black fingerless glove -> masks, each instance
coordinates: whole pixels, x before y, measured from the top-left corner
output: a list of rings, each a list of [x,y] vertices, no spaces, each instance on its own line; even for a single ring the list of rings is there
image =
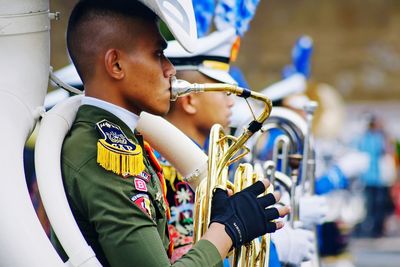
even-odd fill
[[[275,208],[271,208],[265,209],[269,206],[275,204],[276,200],[273,194],[268,194],[264,196],[257,198],[257,196],[265,191],[264,184],[260,181],[230,197],[229,197],[226,191],[218,188],[214,191],[214,195],[212,200],[211,217],[211,222],[217,222],[225,225],[225,230],[232,240],[234,248],[237,248],[244,244],[249,242],[255,238],[260,236],[266,233],[270,233],[276,231],[276,223],[270,221],[279,218],[279,211]]]

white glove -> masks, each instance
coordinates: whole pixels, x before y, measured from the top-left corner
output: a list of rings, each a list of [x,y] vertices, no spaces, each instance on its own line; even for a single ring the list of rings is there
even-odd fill
[[[322,196],[315,195],[311,196],[306,195],[299,198],[299,219],[302,224],[304,228],[308,228],[314,225],[323,223],[328,213],[328,207],[326,197]]]
[[[291,228],[288,224],[285,224],[283,228],[271,234],[271,238],[275,245],[277,250],[278,256],[280,261],[284,263],[290,263],[295,265],[299,265],[303,261],[309,261],[313,256],[315,252],[315,247],[314,243],[315,241],[313,233],[311,231],[302,229],[295,229]]]
[[[340,157],[340,158],[337,163],[337,165],[343,173],[347,178],[351,178],[359,175],[367,170],[370,162],[370,158],[368,154],[361,152],[350,152]]]

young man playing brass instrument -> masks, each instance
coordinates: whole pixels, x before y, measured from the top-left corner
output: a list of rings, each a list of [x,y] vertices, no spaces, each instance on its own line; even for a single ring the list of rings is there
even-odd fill
[[[141,135],[135,131],[138,116],[143,110],[161,116],[169,111],[170,81],[175,72],[173,65],[163,54],[166,44],[159,32],[156,15],[151,11],[158,1],[140,1],[112,0],[81,0],[72,11],[67,32],[67,44],[70,55],[84,84],[85,94],[73,125],[63,144],[61,165],[65,189],[71,209],[81,231],[103,266],[123,267],[128,266],[171,266],[169,257],[171,252],[167,226],[168,206],[165,202],[162,186],[164,182],[150,149],[144,145]],[[276,195],[270,194],[257,198],[270,183],[264,180],[230,197],[225,190],[217,189],[214,195],[211,222],[207,231],[202,238],[187,254],[177,261],[172,266],[219,266],[232,246],[237,247],[261,235],[281,228],[282,224],[271,221],[288,213],[288,208],[267,208],[280,198]],[[58,251],[63,255],[61,245],[55,240]]]
[[[217,31],[198,40],[199,48],[194,54],[187,53],[177,41],[169,41],[165,54],[174,65],[177,71],[176,77],[192,83],[216,83],[237,84],[229,73],[231,54],[237,53],[231,50],[238,48],[234,45],[237,38],[234,30],[230,28],[222,31]],[[223,92],[193,94],[182,97],[171,103],[171,108],[165,118],[190,137],[197,145],[203,148],[206,153],[208,149],[208,139],[212,125],[217,123],[227,129],[230,124],[234,96],[230,96]],[[193,243],[193,213],[195,193],[184,180],[182,176],[162,157],[160,156],[167,188],[167,198],[171,208],[170,230],[175,248],[171,260],[175,261],[188,252]],[[299,264],[307,258],[312,243],[309,239],[312,232],[300,229],[289,229],[286,225],[285,240],[276,245],[277,251],[273,247],[270,252],[269,267],[281,266],[279,262],[295,262]]]
[[[169,41],[165,54],[174,65],[177,71],[176,77],[192,83],[223,83],[232,84],[236,83],[228,73],[230,56],[233,44],[237,38],[234,28],[223,31],[215,32],[205,37],[198,39],[198,50],[193,54],[188,53],[177,41]],[[171,102],[171,107],[165,118],[188,136],[207,153],[208,147],[207,143],[211,127],[218,123],[225,128],[229,127],[233,97],[223,92],[208,92],[206,93],[190,94]],[[163,167],[167,190],[167,198],[171,209],[170,230],[175,249],[171,259],[173,262],[189,251],[193,243],[193,209],[195,193],[179,173],[164,158],[158,156]]]

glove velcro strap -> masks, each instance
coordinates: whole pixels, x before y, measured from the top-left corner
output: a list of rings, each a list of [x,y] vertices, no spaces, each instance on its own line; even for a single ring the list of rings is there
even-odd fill
[[[237,248],[241,246],[244,242],[245,234],[247,233],[243,233],[241,229],[244,229],[243,225],[238,218],[234,215],[233,215],[228,218],[218,217],[214,218],[210,223],[210,224],[214,222],[220,223],[224,225],[225,227],[225,232],[228,234],[232,241],[233,245],[233,247]]]
[[[246,233],[243,233],[241,229],[245,229],[243,225],[239,219],[235,216],[232,216],[225,224],[225,230],[232,240],[233,244],[234,247],[237,248],[241,246],[244,242],[244,238],[246,235]]]

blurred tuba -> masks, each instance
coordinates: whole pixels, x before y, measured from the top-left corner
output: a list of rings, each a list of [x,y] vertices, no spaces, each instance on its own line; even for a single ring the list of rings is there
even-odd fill
[[[264,109],[259,116],[250,123],[239,137],[227,135],[221,125],[217,124],[213,126],[210,132],[208,162],[208,172],[207,179],[202,180],[196,190],[194,217],[194,241],[197,242],[206,231],[210,222],[212,196],[214,188],[231,189],[235,193],[240,191],[264,177],[253,170],[253,166],[249,163],[239,164],[235,174],[233,183],[229,181],[228,170],[229,166],[245,156],[250,150],[244,145],[251,136],[260,129],[270,114],[272,107],[271,101],[262,94],[232,85],[226,84],[191,84],[185,81],[174,79],[172,83],[172,99],[194,92],[224,92],[246,98],[249,97],[264,103]],[[268,266],[269,258],[269,235],[264,235],[260,239],[256,239],[233,252],[233,266]],[[266,192],[274,190],[271,185]]]
[[[267,123],[264,124],[261,130],[258,134],[254,143],[252,157],[252,162],[263,167],[264,172],[273,182],[274,186],[279,186],[289,193],[291,210],[290,218],[290,225],[294,228],[294,221],[298,219],[299,213],[297,201],[298,197],[294,195],[298,193],[302,195],[314,195],[315,173],[315,154],[311,132],[313,116],[315,110],[317,106],[316,102],[310,101],[305,105],[304,110],[306,115],[305,119],[293,111],[286,108],[278,107],[273,110]],[[318,256],[312,260],[312,266],[320,266]],[[299,185],[301,190],[296,192],[296,185]],[[268,157],[272,158],[272,160],[265,161]],[[267,155],[266,151],[273,152]],[[317,243],[315,243],[316,250],[317,252]],[[316,235],[315,228],[313,233]]]

